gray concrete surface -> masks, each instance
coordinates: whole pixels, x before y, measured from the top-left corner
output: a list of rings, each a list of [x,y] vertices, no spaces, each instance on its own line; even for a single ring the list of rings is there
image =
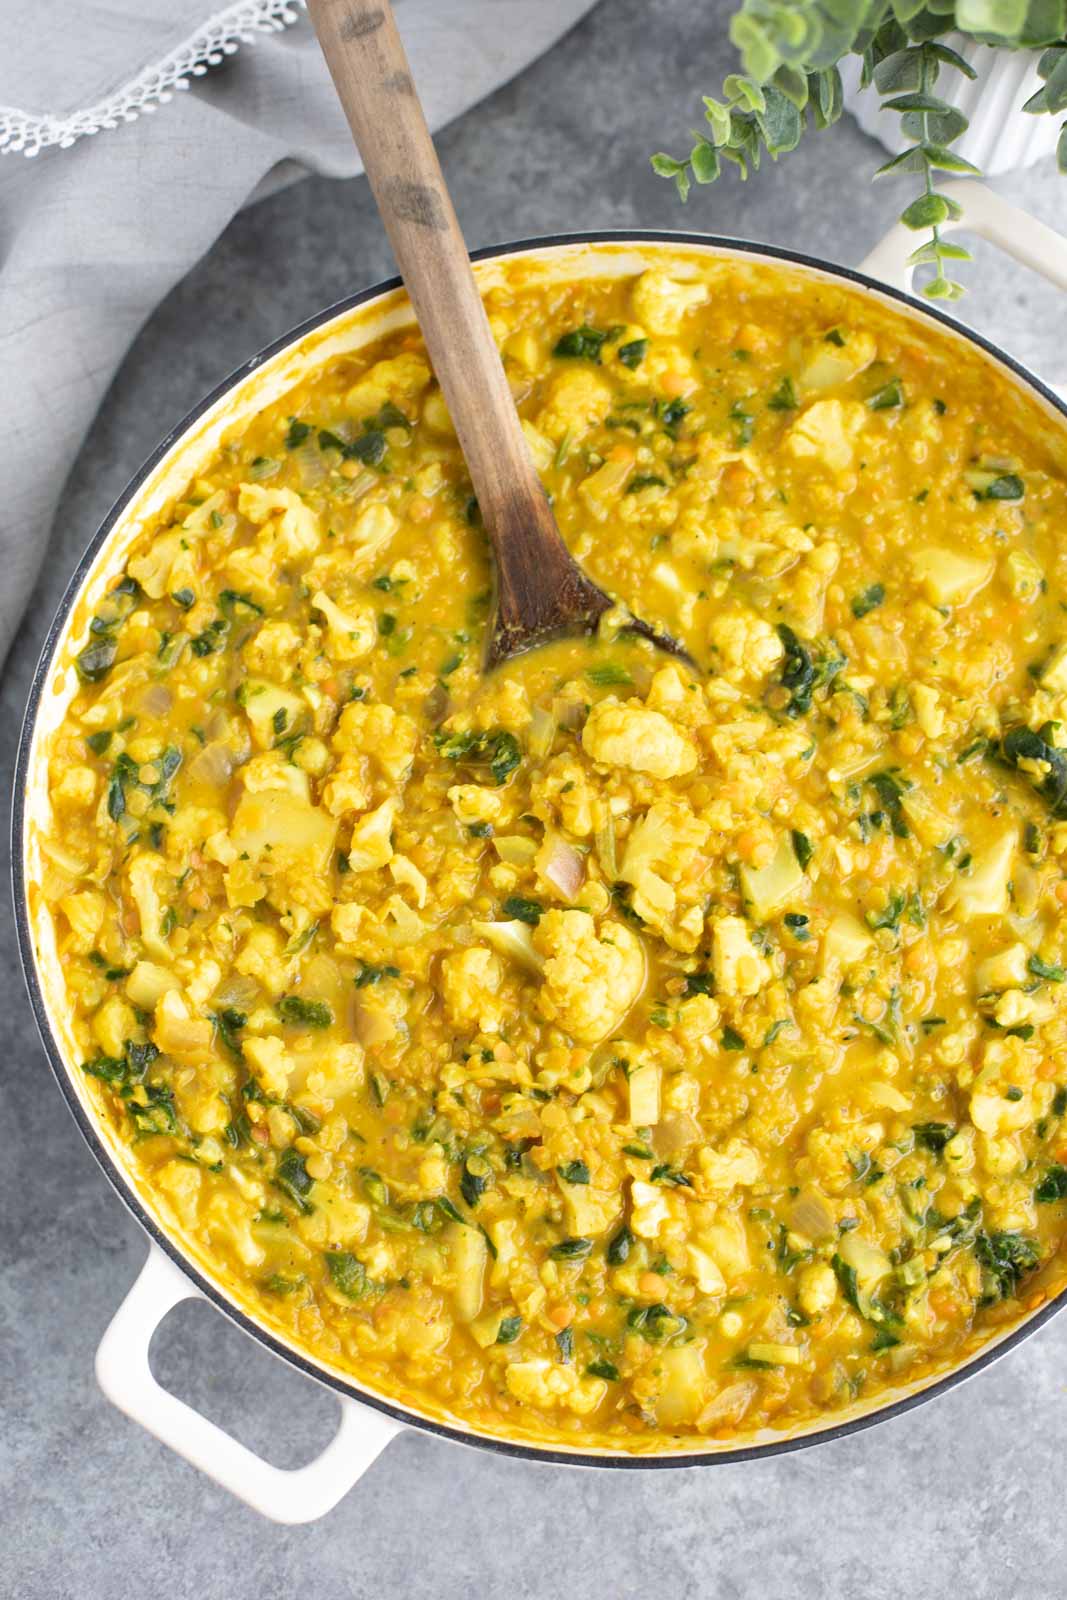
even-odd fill
[[[7,918],[0,932],[5,1049],[0,1078],[0,1595],[26,1600],[143,1600],[144,1596],[408,1600],[688,1597],[898,1600],[908,1594],[988,1600],[1062,1595],[1067,1444],[1067,1317],[967,1386],[873,1432],[779,1460],[677,1473],[574,1473],[503,1460],[414,1433],[401,1437],[327,1521],[299,1530],[272,1527],[230,1499],[106,1405],[92,1382],[94,1346],[145,1257],[145,1242],[98,1172],[52,1082],[27,1006]],[[681,146],[700,99],[730,67],[725,0],[608,0],[550,55],[441,138],[441,153],[471,245],[557,229],[619,225],[674,226],[738,233],[857,263],[908,197],[902,185],[868,185],[877,150],[847,122],[744,186],[731,178],[679,208],[670,188],[648,172],[648,151]],[[365,184],[309,181],[245,213],[153,318],[127,359],[66,490],[49,567],[0,689],[1,749],[10,761],[39,640],[77,555],[130,474],[165,430],[230,368],[301,317],[389,271],[388,254]],[[334,1401],[264,1353],[203,1305],[175,1312],[155,1342],[159,1379],[282,1466],[307,1461],[331,1434]],[[1049,288],[985,250],[963,314],[1037,368],[1067,381],[1067,313]],[[1006,182],[1004,188],[1048,221],[1067,215],[1067,183],[1045,168]]]

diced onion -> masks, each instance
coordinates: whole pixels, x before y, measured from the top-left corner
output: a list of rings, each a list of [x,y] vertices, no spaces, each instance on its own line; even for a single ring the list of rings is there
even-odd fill
[[[596,851],[603,874],[609,883],[614,883],[618,876],[614,819],[609,813],[606,823],[596,831],[595,839]]]
[[[223,741],[214,741],[204,747],[189,765],[188,772],[190,778],[193,782],[206,784],[220,788],[225,786],[231,778],[234,766],[234,756],[231,747]]]
[[[542,707],[535,707],[532,714],[528,737],[528,749],[535,758],[543,758],[549,754],[558,727],[556,715]]]
[[[823,1198],[812,1190],[806,1190],[797,1198],[790,1211],[790,1227],[796,1232],[814,1241],[836,1233],[836,1221]]]
[[[140,707],[143,714],[157,718],[167,717],[173,706],[173,695],[170,689],[163,683],[153,683],[145,691],[141,698]]]
[[[328,466],[322,450],[318,444],[317,439],[309,438],[304,444],[292,452],[291,458],[298,470],[302,486],[306,488],[313,487],[322,482],[328,475]]]
[[[542,849],[543,863],[538,866],[543,877],[557,888],[566,901],[574,901],[584,881],[585,872],[583,859],[576,850],[558,835],[546,841],[546,848]]]
[[[581,702],[560,697],[553,699],[552,712],[559,726],[566,729],[573,731],[581,727],[585,718],[585,707]]]
[[[216,991],[212,999],[212,1006],[219,1009],[227,1007],[232,1007],[241,1010],[246,1010],[255,1004],[259,994],[259,986],[255,979],[241,975],[235,975],[223,983]]]

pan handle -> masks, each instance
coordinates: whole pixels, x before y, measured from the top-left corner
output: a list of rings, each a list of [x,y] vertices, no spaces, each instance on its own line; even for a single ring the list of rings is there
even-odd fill
[[[149,1346],[156,1328],[175,1304],[203,1296],[161,1250],[153,1245],[142,1271],[103,1335],[96,1357],[96,1376],[101,1389],[111,1402],[190,1463],[261,1514],[283,1525],[311,1522],[331,1511],[401,1429],[397,1423],[348,1397],[340,1397],[341,1421],[334,1439],[316,1459],[296,1471],[272,1466],[156,1383],[149,1366]]]
[[[975,233],[991,242],[1062,289],[1067,290],[1067,239],[980,183],[964,181],[945,185],[941,191],[947,198],[955,200],[964,208],[964,215],[957,221],[949,221],[941,226],[942,233],[964,230]],[[898,222],[883,238],[861,264],[860,270],[870,276],[905,292],[911,291],[914,268],[907,262],[918,241],[917,233]]]

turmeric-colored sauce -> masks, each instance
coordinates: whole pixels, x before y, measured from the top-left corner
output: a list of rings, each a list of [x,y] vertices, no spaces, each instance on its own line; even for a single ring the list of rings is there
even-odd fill
[[[50,747],[51,823],[44,880],[85,1072],[153,1204],[199,1260],[269,1328],[403,1403],[507,1437],[653,1452],[787,1428],[952,1366],[1044,1292],[1065,1237],[1067,1189],[1067,488],[1047,420],[979,354],[833,285],[753,266],[666,260],[635,278],[563,284],[505,280],[487,302],[531,450],[568,543],[598,583],[687,643],[697,674],[608,623],[596,638],[548,646],[485,677],[481,664],[492,579],[479,511],[418,334],[405,330],[323,367],[228,438],[135,547],[79,649],[81,684]]]

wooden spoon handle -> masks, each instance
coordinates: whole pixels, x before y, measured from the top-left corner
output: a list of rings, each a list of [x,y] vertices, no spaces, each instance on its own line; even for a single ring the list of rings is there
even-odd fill
[[[485,524],[496,550],[501,604],[527,565],[534,580],[544,583],[547,539],[555,546],[561,572],[571,564],[529,454],[502,365],[476,285],[461,231],[449,196],[388,0],[308,0],[308,9],[349,122],[463,450]]]

